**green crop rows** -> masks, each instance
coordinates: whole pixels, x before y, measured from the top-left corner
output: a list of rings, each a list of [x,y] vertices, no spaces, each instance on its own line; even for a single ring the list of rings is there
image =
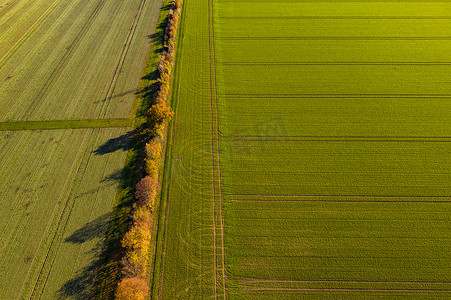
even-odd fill
[[[449,298],[451,289],[451,188],[451,87],[449,77],[451,73],[451,4],[444,2],[359,2],[338,2],[185,0],[178,54],[173,101],[176,114],[169,143],[158,238],[158,252],[152,292],[155,299],[222,298],[238,299],[371,298]]]
[[[114,248],[109,245],[120,233],[129,207],[121,207],[118,199],[130,191],[123,187],[122,174],[132,174],[130,166],[123,167],[127,152],[133,143],[133,128],[141,99],[149,91],[143,89],[142,94],[138,89],[163,1],[133,0],[128,1],[86,0],[65,1],[59,0],[12,0],[0,2],[0,251],[0,299],[92,299],[98,297],[111,298],[118,271],[108,273],[111,264],[100,265],[116,253],[105,253]],[[112,239],[106,239],[106,232],[111,232]],[[131,149],[128,156],[136,155]]]

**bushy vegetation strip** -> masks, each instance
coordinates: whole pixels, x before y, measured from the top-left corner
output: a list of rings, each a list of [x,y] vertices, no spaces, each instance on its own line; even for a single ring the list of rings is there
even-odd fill
[[[157,88],[152,105],[146,114],[145,134],[148,140],[145,146],[145,162],[144,175],[137,184],[135,190],[133,207],[131,211],[131,224],[121,242],[124,251],[121,261],[122,279],[118,285],[116,293],[116,299],[144,299],[148,296],[150,276],[149,261],[151,234],[154,223],[155,203],[159,190],[159,174],[162,162],[162,151],[165,144],[166,126],[174,114],[169,104],[170,83],[174,59],[176,38],[180,15],[181,1],[171,1],[164,37],[164,49],[159,58],[158,65],[159,78],[157,84]]]

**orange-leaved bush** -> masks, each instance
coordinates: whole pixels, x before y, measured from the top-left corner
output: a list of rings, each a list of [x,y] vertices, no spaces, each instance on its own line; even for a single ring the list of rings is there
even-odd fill
[[[135,223],[125,235],[122,240],[122,246],[127,249],[136,249],[143,250],[143,252],[146,252],[149,244],[151,235],[148,227],[141,223]]]
[[[138,278],[124,278],[118,285],[116,293],[116,300],[143,300],[147,297],[149,292],[149,288],[145,280]]]
[[[145,148],[147,157],[151,159],[159,159],[161,154],[162,148],[160,140],[158,137],[154,137],[147,143]]]
[[[154,127],[157,127],[166,121],[170,121],[170,120],[174,114],[170,106],[169,106],[164,102],[160,102],[155,104],[148,110],[147,115],[147,119],[149,124]]]

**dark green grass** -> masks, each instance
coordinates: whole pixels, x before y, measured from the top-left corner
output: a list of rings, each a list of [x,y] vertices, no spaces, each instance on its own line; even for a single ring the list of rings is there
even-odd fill
[[[0,131],[6,131],[29,130],[43,130],[66,129],[96,128],[121,127],[129,127],[133,125],[133,119],[93,119],[91,120],[62,120],[40,121],[20,121],[0,122]]]

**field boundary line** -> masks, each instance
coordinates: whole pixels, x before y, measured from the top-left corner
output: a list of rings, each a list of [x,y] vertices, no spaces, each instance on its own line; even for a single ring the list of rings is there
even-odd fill
[[[378,289],[372,288],[374,289],[368,288],[312,288],[304,287],[306,288],[294,287],[285,287],[287,288],[281,287],[242,287],[242,289],[247,290],[251,290],[255,291],[259,290],[261,291],[265,290],[270,291],[288,291],[292,290],[297,291],[353,291],[360,292],[364,291],[373,292],[422,292],[420,293],[427,292],[437,292],[450,293],[451,289],[447,290],[435,289]]]
[[[234,137],[230,139],[233,141],[262,142],[270,142],[274,141],[287,142],[395,142],[404,143],[408,142],[419,143],[447,143],[451,142],[451,139],[448,137],[426,138],[411,137],[413,138],[403,137],[392,137],[394,138],[386,137],[375,138],[369,137],[350,137],[344,138],[340,137],[334,138],[313,137],[309,138],[301,137],[272,137],[256,136],[254,137]]]
[[[276,40],[274,41],[283,40],[397,40],[441,40],[451,40],[451,37],[445,37],[447,36],[441,37],[406,37],[382,37],[384,36],[379,37],[361,36],[362,37],[356,36],[323,36],[297,37],[291,36],[293,37],[221,37],[220,40],[253,40],[257,41],[262,40]]]
[[[0,131],[10,131],[33,130],[45,130],[68,129],[102,128],[123,127],[129,127],[133,126],[133,119],[77,119],[75,120],[56,120],[34,121],[10,121],[0,122]]]
[[[451,204],[451,195],[439,195],[435,196],[423,195],[274,195],[252,194],[229,194],[229,202],[288,202],[317,202],[356,203],[424,203],[447,204]],[[374,198],[374,200],[350,200],[356,198],[369,199]],[[249,198],[239,199],[239,197],[251,197]],[[394,199],[407,199],[405,200],[392,200]],[[438,200],[429,200],[434,198]],[[411,200],[416,198],[419,200]],[[252,197],[258,197],[256,199]],[[442,200],[444,199],[450,199],[448,200]],[[324,199],[317,199],[322,198]]]
[[[223,65],[230,66],[235,66],[233,65],[242,66],[266,65],[270,66],[273,65],[277,66],[284,65],[289,65],[289,66],[293,65],[297,66],[312,65],[335,65],[339,66],[344,65],[355,65],[359,66],[372,65],[404,65],[411,66],[409,65],[418,66],[426,66],[447,65],[451,65],[451,62],[345,62],[339,61],[335,62],[331,61],[326,61],[322,62],[222,62]]]
[[[259,278],[253,278],[246,277],[242,278],[237,279],[244,282],[260,282],[264,283],[271,282],[285,282],[304,283],[304,282],[308,283],[312,282],[312,283],[316,282],[325,283],[381,283],[410,284],[451,284],[451,282],[447,281],[399,281],[401,280],[395,281],[388,281],[366,280],[328,280],[324,279],[312,280],[303,280],[281,279]]]
[[[373,99],[382,98],[414,98],[425,99],[432,98],[447,99],[451,98],[451,94],[226,94],[228,93],[220,95],[222,96],[230,98],[283,98],[333,98],[375,98]]]
[[[213,222],[215,246],[214,252],[215,266],[215,299],[218,299],[217,272],[218,272],[217,253],[217,241],[216,226],[217,218],[219,217],[221,240],[221,253],[223,299],[227,299],[226,292],[226,282],[225,259],[224,231],[223,212],[223,202],[221,180],[222,180],[221,175],[220,149],[219,128],[219,114],[218,105],[219,107],[217,88],[216,65],[215,40],[214,27],[214,4],[212,0],[208,0],[208,12],[209,34],[209,51],[210,73],[210,94],[211,124],[211,151],[212,159],[213,193],[213,212],[214,218]],[[216,203],[216,179],[218,182],[217,186],[219,197],[219,203]],[[217,206],[219,206],[219,216],[217,216]],[[215,139],[216,141],[216,156],[215,153]],[[216,178],[216,171],[218,173]]]

